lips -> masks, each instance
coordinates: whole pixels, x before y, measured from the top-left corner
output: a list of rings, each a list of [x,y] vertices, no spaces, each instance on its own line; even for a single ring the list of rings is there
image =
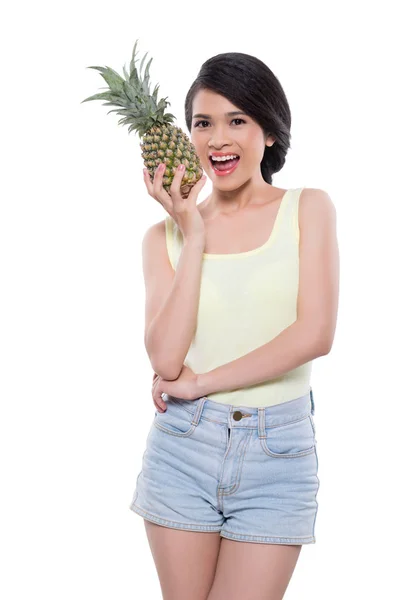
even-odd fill
[[[214,174],[220,176],[229,175],[234,172],[238,165],[240,161],[240,157],[226,161],[213,161],[210,157],[210,160]],[[215,166],[219,164],[219,167]]]
[[[209,155],[209,157],[208,157],[211,162],[213,162],[212,157],[213,156],[217,158],[222,158],[226,156],[237,156],[240,160],[240,155],[237,154],[233,152],[230,152],[226,153],[214,153],[213,155]],[[215,162],[219,162],[221,161],[217,161]]]

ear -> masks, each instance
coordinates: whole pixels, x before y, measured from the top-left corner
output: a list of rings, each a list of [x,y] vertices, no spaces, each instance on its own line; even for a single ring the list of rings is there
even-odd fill
[[[272,134],[268,134],[265,144],[270,147],[275,143],[276,139],[276,137],[271,135]]]

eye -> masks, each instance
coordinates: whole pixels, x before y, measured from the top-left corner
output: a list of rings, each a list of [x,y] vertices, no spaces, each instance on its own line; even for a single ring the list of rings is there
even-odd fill
[[[204,123],[208,123],[208,121],[199,121],[197,122],[196,122],[194,126],[195,128],[199,126],[200,124]],[[202,128],[204,128],[203,126]]]
[[[194,124],[194,128],[198,127],[200,124],[205,123],[209,123],[208,121],[204,120],[203,121],[199,121]],[[246,123],[243,119],[239,118],[235,118],[231,121],[240,121],[242,123]],[[200,128],[204,128],[206,127],[202,127]]]

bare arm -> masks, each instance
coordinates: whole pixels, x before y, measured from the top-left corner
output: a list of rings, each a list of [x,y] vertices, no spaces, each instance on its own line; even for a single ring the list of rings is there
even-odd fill
[[[175,171],[169,195],[163,187],[163,170],[165,166],[162,162],[157,169],[152,182],[146,171],[144,178],[148,193],[162,205],[178,226],[183,237],[183,245],[176,271],[172,268],[167,252],[165,220],[151,227],[145,234],[142,245],[143,268],[146,292],[145,323],[145,345],[153,370],[164,379],[171,380],[178,378],[195,331],[198,311],[202,260],[205,243],[205,230],[204,223],[195,201],[207,178],[203,177],[192,187],[187,199],[183,198],[181,192],[181,183],[185,168],[182,164]]]
[[[179,375],[196,329],[199,300],[204,239],[189,240],[184,242],[175,273],[170,263],[166,249],[165,232],[165,223],[160,223],[150,229],[144,237],[142,252],[143,260],[143,267],[147,293],[146,302],[146,322],[145,345],[153,370],[165,380],[175,380]]]

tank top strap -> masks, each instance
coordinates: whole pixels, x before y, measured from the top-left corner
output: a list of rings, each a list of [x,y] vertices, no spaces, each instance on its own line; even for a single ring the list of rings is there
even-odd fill
[[[298,219],[299,203],[300,194],[304,188],[290,188],[285,199],[281,221],[279,224],[279,238],[282,237],[288,242],[289,240],[293,241],[295,245],[299,242],[299,223]]]
[[[167,250],[171,265],[172,265],[175,271],[177,266],[181,250],[183,241],[181,232],[179,228],[172,217],[167,214],[165,218],[166,242]]]
[[[280,244],[273,244],[274,236],[279,242],[283,241],[284,245],[291,246],[298,246],[300,236],[299,223],[299,199],[303,188],[292,188],[288,189],[280,207],[271,236],[270,241],[265,245],[271,248],[277,248]],[[183,244],[183,239],[180,229],[170,215],[166,215],[165,219],[166,241],[167,251],[172,267],[176,270]]]

